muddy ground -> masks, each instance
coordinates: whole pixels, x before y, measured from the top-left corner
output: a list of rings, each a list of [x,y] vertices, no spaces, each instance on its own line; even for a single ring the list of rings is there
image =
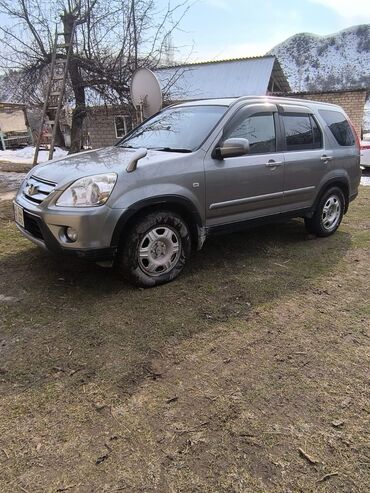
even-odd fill
[[[339,231],[327,240],[308,237],[300,220],[208,240],[203,250],[192,259],[185,273],[174,283],[151,290],[135,289],[108,270],[73,260],[48,256],[19,235],[11,220],[11,202],[6,194],[0,204],[0,487],[1,493],[29,492],[161,492],[224,493],[368,492],[370,479],[369,421],[370,253],[370,187],[361,187],[359,197],[352,205]],[[7,193],[15,186],[3,183],[0,192]]]

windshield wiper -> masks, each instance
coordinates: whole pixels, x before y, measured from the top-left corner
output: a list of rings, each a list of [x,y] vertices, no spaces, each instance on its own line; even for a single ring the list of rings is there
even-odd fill
[[[160,148],[153,148],[153,150],[155,150],[167,152],[172,152],[187,153],[191,153],[192,151],[192,150],[185,148],[176,148],[166,147],[162,147]]]

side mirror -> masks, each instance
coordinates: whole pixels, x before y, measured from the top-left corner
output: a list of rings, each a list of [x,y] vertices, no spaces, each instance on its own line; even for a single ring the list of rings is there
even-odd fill
[[[215,149],[215,157],[219,159],[242,156],[249,153],[250,147],[248,139],[242,138],[230,138],[222,142],[220,146]]]

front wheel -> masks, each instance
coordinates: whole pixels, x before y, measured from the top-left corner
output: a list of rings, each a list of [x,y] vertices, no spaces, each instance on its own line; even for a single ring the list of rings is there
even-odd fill
[[[137,285],[143,287],[150,287],[168,282],[174,279],[181,273],[190,254],[191,248],[191,240],[188,227],[182,218],[177,214],[166,211],[157,211],[144,216],[135,223],[128,233],[119,252],[118,263],[120,270],[125,274]]]
[[[344,213],[345,201],[344,195],[341,189],[337,187],[333,187],[325,192],[324,192],[319,201],[312,218],[305,218],[305,224],[308,231],[317,235],[317,236],[324,237],[331,235],[337,230],[341,222]]]

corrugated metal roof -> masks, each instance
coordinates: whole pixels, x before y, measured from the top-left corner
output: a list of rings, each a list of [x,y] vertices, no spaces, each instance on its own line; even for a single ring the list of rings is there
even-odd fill
[[[161,66],[160,69],[166,69],[170,68],[172,69],[176,67],[186,67],[204,65],[213,64],[217,64],[221,63],[241,61],[252,60],[256,60],[270,58],[275,58],[275,55],[263,55],[265,56],[244,57],[232,58],[220,60],[212,60],[197,62],[192,62],[180,64],[175,64],[168,66]]]
[[[182,100],[211,98],[234,97],[246,95],[266,95],[272,74],[284,90],[290,90],[289,86],[279,64],[274,56],[224,60],[219,61],[179,65],[171,67],[164,67],[154,71],[159,80],[163,91],[171,100]]]
[[[234,102],[238,100],[238,98],[211,98],[213,99],[208,99],[192,100],[182,101],[176,104],[183,106],[190,106],[195,105],[199,106],[206,105],[229,106],[233,104]]]

